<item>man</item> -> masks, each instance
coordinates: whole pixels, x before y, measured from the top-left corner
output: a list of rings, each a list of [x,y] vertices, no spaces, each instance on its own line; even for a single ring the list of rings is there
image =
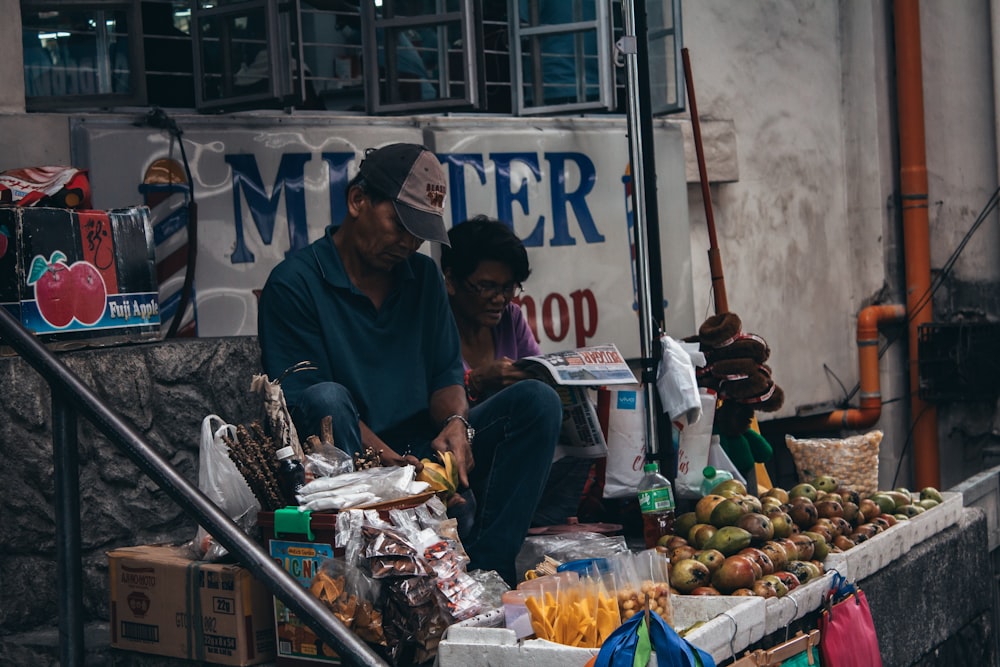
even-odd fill
[[[437,452],[452,451],[458,466],[461,486],[471,488],[476,504],[472,525],[462,524],[462,540],[475,568],[494,569],[512,586],[515,582],[514,563],[544,485],[560,428],[562,406],[554,389],[538,381],[526,381],[510,387],[470,411],[466,399],[459,339],[440,273],[431,258],[416,252],[424,241],[449,243],[442,215],[446,188],[445,175],[435,154],[415,144],[393,144],[367,153],[346,191],[347,212],[341,225],[328,228],[322,238],[288,257],[272,271],[260,297],[258,328],[264,371],[272,378],[279,378],[296,427],[303,437],[318,432],[322,418],[331,415],[336,446],[352,454],[371,447],[388,464],[414,463]]]

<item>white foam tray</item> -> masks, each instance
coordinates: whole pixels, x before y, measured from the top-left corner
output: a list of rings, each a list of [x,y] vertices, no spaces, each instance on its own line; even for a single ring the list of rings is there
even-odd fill
[[[494,610],[449,628],[439,645],[436,667],[466,667],[470,665],[530,665],[542,667],[554,667],[564,665],[583,665],[600,650],[565,646],[557,643],[535,639],[518,641],[514,631],[501,627],[480,627],[477,623],[496,623],[496,613],[502,617],[503,610]],[[673,604],[675,627],[682,629],[701,622],[699,626],[689,631],[686,637],[692,644],[710,653],[717,662],[727,659],[762,638],[764,633],[765,599],[752,597],[706,596],[673,596]]]
[[[834,578],[834,572],[828,567],[827,572],[821,577],[798,586],[782,598],[770,598],[765,600],[765,624],[764,634],[768,635],[788,625],[794,621],[819,608],[824,596],[831,586]]]
[[[823,563],[826,570],[835,569],[850,582],[857,582],[884,568],[907,551],[911,543],[909,535],[911,528],[908,521],[899,521],[892,527],[840,554],[829,554]]]
[[[911,518],[904,523],[909,525],[907,551],[915,545],[924,541],[936,534],[956,524],[960,519],[964,505],[962,493],[953,492],[942,492],[943,502],[935,507]]]

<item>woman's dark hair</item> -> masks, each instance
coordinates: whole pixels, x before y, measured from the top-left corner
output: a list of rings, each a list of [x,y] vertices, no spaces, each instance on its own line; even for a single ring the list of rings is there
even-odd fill
[[[450,269],[453,280],[457,281],[465,279],[475,271],[481,261],[490,260],[501,262],[511,269],[514,281],[523,282],[529,277],[530,269],[527,254],[522,241],[515,235],[510,226],[496,219],[481,215],[458,224],[447,233],[452,247],[441,245],[441,264],[442,270]]]

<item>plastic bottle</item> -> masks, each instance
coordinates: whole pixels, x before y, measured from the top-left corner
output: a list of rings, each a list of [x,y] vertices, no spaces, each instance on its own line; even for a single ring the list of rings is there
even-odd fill
[[[638,497],[642,514],[644,539],[646,548],[651,548],[655,547],[660,537],[674,533],[675,503],[670,481],[659,473],[659,465],[655,462],[646,463],[643,469],[644,475],[638,486]]]
[[[726,470],[717,470],[712,466],[706,466],[703,470],[703,480],[701,486],[701,495],[704,496],[711,494],[713,490],[716,486],[724,481],[733,479],[732,473]]]
[[[279,461],[279,465],[277,474],[280,491],[285,501],[291,505],[297,505],[296,493],[305,483],[305,470],[301,462],[293,457],[295,453],[293,447],[287,446],[276,450],[276,456]]]

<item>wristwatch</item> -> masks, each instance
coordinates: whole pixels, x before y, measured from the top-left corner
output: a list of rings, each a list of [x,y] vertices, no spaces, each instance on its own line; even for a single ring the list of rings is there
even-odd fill
[[[444,426],[446,426],[453,420],[458,419],[465,425],[467,440],[470,445],[472,444],[476,433],[475,429],[465,417],[459,414],[453,414],[444,421]]]

